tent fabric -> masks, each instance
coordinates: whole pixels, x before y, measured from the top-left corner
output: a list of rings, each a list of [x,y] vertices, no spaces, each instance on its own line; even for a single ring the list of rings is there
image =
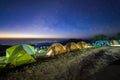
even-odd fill
[[[42,54],[40,53],[46,53],[46,50],[39,49],[41,50],[38,50],[38,53]]]
[[[46,55],[46,56],[51,57],[51,56],[54,57],[56,55],[51,55],[56,53],[53,53],[52,49],[48,51]]]
[[[6,50],[6,63],[10,65],[11,66],[18,66],[24,64],[33,63],[31,62],[36,62],[36,60],[31,56],[35,54],[34,49],[35,48],[31,46],[26,44],[21,44],[23,45],[16,45],[11,47]]]
[[[106,46],[110,46],[110,42],[106,40],[98,40],[100,41],[96,41],[94,44],[95,47]]]
[[[119,42],[116,40],[111,40],[110,43],[112,45],[119,45]]]
[[[88,48],[88,44],[86,42],[83,41],[81,42],[82,48]]]
[[[82,42],[78,42],[77,45],[79,49],[84,48],[88,48],[88,44],[86,42],[80,41]]]
[[[120,40],[118,40],[118,41],[120,45]]]
[[[53,44],[49,47],[48,48],[47,53],[49,53],[49,55],[53,56],[58,55],[65,53],[66,53],[66,51],[63,45],[59,43],[55,43]],[[51,52],[49,52],[49,51],[50,51]]]
[[[70,42],[66,44],[65,47],[66,51],[68,52],[80,49],[77,47],[77,44],[73,42]]]
[[[103,44],[101,45],[106,46],[110,46],[110,42],[106,40],[102,40],[102,42]]]
[[[33,46],[27,45],[22,45],[25,50],[31,55],[34,55],[35,54],[35,50]]]
[[[5,61],[6,57],[4,56],[0,56],[0,68],[4,68],[6,66]]]
[[[94,44],[95,47],[99,47],[102,46],[101,41],[96,41]]]
[[[79,42],[76,44],[79,49],[83,48],[82,47],[82,46],[81,42]]]

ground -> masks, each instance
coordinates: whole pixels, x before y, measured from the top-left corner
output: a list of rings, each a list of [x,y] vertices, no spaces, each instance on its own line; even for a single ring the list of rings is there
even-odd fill
[[[102,80],[120,80],[120,71],[119,73],[120,67],[119,63],[120,57],[120,47],[102,47],[98,48],[92,48],[80,50],[68,53],[64,55],[58,56],[55,58],[54,59],[40,60],[38,62],[27,65],[22,66],[10,69],[1,70],[0,73],[0,80]]]

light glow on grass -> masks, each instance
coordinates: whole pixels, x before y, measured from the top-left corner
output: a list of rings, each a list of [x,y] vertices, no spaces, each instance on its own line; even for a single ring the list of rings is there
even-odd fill
[[[110,45],[113,46],[120,46],[120,45]]]

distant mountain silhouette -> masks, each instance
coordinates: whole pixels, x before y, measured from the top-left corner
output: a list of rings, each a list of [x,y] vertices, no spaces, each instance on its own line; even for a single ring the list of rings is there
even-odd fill
[[[70,42],[75,42],[76,43],[84,40],[80,39],[69,39],[67,40],[66,40],[59,42],[63,45],[64,45]]]

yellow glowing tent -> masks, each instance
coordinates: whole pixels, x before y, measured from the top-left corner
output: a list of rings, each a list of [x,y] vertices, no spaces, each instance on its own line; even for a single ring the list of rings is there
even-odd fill
[[[66,51],[63,45],[59,43],[54,43],[54,44],[49,47],[48,46],[47,55],[50,56],[54,57],[55,55],[59,55],[65,53],[66,53]]]
[[[80,42],[82,46],[82,48],[88,48],[88,44],[86,42],[82,41]]]
[[[35,48],[31,46],[26,44],[21,44],[23,45],[16,45],[11,47],[6,50],[6,64],[9,66],[13,66],[11,67],[18,66],[24,64],[33,63],[31,62],[36,62],[36,60],[31,56],[35,54],[34,49]]]
[[[72,51],[77,50],[79,49],[76,44],[77,43],[71,42],[70,42],[66,44],[65,47],[66,51],[68,52]]]
[[[80,50],[82,48],[82,44],[83,43],[79,42],[78,41],[77,46]]]
[[[110,43],[112,45],[119,45],[119,42],[116,40],[111,40]]]

